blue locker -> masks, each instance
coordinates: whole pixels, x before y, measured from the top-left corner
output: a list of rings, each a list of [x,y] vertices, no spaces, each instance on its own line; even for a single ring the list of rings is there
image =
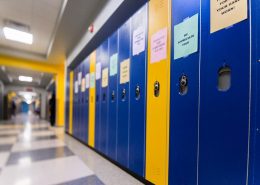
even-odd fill
[[[249,104],[250,60],[250,29],[249,18],[228,28],[222,29],[214,33],[210,33],[210,1],[206,0],[202,0],[201,5],[202,43],[201,48],[202,52],[201,59],[200,94],[200,111],[199,134],[199,177],[198,181],[200,185],[221,185],[225,184],[232,185],[242,185],[246,184],[247,177],[248,139],[249,113]],[[227,81],[223,88],[222,82],[223,78],[230,79],[230,86]]]
[[[129,143],[128,145],[129,139],[128,141],[129,135],[129,90],[130,62],[130,26],[130,19],[122,25],[119,29],[118,34],[118,76],[119,76],[117,84],[118,84],[118,117],[117,140],[117,161],[122,165],[126,167],[128,167],[129,153]]]
[[[65,99],[66,97],[66,101],[65,116],[65,131],[68,132],[69,132],[69,107],[70,103],[69,105],[70,98],[69,100],[70,92],[70,70],[71,69],[67,68],[66,79],[66,95]]]
[[[75,83],[77,82],[78,74],[78,68],[77,66],[74,70],[74,96],[73,101],[74,99],[73,118],[73,136],[77,137],[78,133],[78,92],[76,92],[77,87],[75,86],[79,83]]]
[[[85,76],[89,76],[89,57],[87,57],[84,61],[85,77],[84,75],[85,81],[85,88],[84,97],[83,112],[83,142],[87,144],[88,144],[88,132],[89,112],[89,86],[87,86],[87,82],[89,85],[89,78]]]
[[[130,36],[133,48],[133,39],[135,36],[135,43],[140,45],[144,44],[144,50],[141,49],[138,53],[134,52],[131,48],[131,62],[130,85],[130,104],[129,127],[129,169],[139,175],[144,177],[145,173],[145,143],[146,117],[146,74],[147,52],[147,35],[148,13],[148,6],[144,5],[138,12],[134,14],[131,20],[131,36]]]
[[[259,82],[260,74],[260,44],[259,46],[260,40],[260,27],[259,23],[260,19],[260,2],[257,0],[252,0],[251,11],[252,9],[252,16],[251,20],[252,22],[252,41],[251,45],[252,49],[252,62],[252,86],[251,109],[251,121],[250,148],[250,153],[249,184],[253,185],[257,185],[260,184],[260,107],[260,99],[259,101],[260,93],[260,80]]]
[[[100,130],[100,150],[102,153],[107,155],[108,137],[108,108],[109,104],[108,102],[109,98],[108,89],[108,85],[104,84],[101,83],[101,91],[100,98],[101,104],[100,123],[101,127]],[[102,79],[105,78],[107,78],[107,76],[102,76],[105,75],[105,71],[108,71],[109,65],[108,45],[108,40],[105,40],[101,45],[101,49],[100,47],[102,57],[101,58]]]
[[[109,61],[110,59],[109,66],[109,113],[108,134],[108,156],[112,159],[116,160],[116,156],[117,130],[117,102],[118,96],[117,92],[118,71],[117,67],[118,59],[118,33],[116,30],[110,37],[108,43],[109,41]]]
[[[96,96],[95,113],[95,147],[99,152],[100,150],[100,146],[101,128],[101,92],[101,74],[102,56],[102,50],[101,46],[99,46],[96,51]]]
[[[182,184],[192,185],[197,183],[197,159],[198,137],[198,108],[199,86],[199,71],[200,49],[198,46],[198,51],[187,56],[175,59],[174,54],[174,39],[172,39],[171,50],[172,55],[171,58],[171,87],[170,110],[170,126],[169,171],[169,185]],[[175,26],[183,24],[183,21],[194,16],[196,17],[198,27],[199,25],[200,0],[172,0],[172,38],[174,38],[174,34],[179,34],[174,31]],[[198,37],[201,30],[198,29]],[[198,41],[200,40],[199,36]]]
[[[81,86],[82,88],[82,80],[85,74],[84,62],[85,61],[81,62],[80,66],[81,78],[81,84],[79,85],[80,103],[80,120],[79,124],[80,136],[80,140],[83,141],[84,133],[84,91],[83,93]]]

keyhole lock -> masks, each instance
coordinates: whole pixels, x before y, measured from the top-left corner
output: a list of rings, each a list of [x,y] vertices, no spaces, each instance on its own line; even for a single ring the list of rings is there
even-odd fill
[[[124,89],[123,88],[121,97],[122,101],[124,101],[126,96],[126,89]]]
[[[111,96],[111,100],[114,101],[115,99],[115,91],[113,89]]]
[[[154,84],[154,95],[155,97],[159,97],[160,91],[160,84],[157,80]]]
[[[106,101],[106,95],[107,94],[103,93],[102,100],[105,101]]]
[[[184,73],[179,79],[179,92],[181,95],[185,95],[188,91],[188,78]]]
[[[136,100],[139,100],[140,98],[140,86],[137,85],[135,89],[135,96]]]

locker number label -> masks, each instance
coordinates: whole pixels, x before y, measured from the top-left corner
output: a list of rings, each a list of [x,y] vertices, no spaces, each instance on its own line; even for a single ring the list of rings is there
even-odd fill
[[[120,63],[120,84],[126,83],[129,82],[130,65],[130,59],[127,59]]]
[[[211,21],[210,32],[212,33],[222,29],[233,25],[246,19],[248,15],[247,11],[248,7],[247,0],[211,0],[210,3],[210,23]]]

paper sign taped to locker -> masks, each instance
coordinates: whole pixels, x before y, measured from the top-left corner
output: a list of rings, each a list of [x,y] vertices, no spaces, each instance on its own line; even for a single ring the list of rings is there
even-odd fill
[[[75,81],[74,88],[75,88],[75,92],[77,95],[78,91],[78,81]]]
[[[132,41],[133,43],[132,50],[133,56],[139,54],[145,50],[145,28],[142,26],[138,27],[135,31],[134,29],[133,35],[133,39],[132,37],[133,41]]]
[[[88,89],[90,85],[90,80],[89,73],[87,73],[85,77],[86,89]]]
[[[90,88],[94,88],[95,86],[95,74],[93,71],[90,75]]]
[[[102,87],[107,87],[108,85],[108,68],[106,68],[102,70]]]
[[[128,59],[124,60],[124,61],[120,63],[120,84],[126,83],[129,82],[130,65],[130,59]]]
[[[78,85],[81,85],[82,76],[82,72],[79,72],[78,75]]]
[[[198,14],[196,14],[191,17],[187,19],[186,19],[181,23],[174,26],[174,58],[175,60],[186,56],[196,52],[198,51]]]
[[[151,40],[151,63],[155,63],[167,58],[167,27],[160,30],[154,34],[152,35]]]
[[[85,92],[85,78],[83,78],[81,84],[81,92]]]
[[[117,69],[118,55],[116,52],[115,54],[110,57],[110,76],[116,75],[117,73]]]
[[[211,0],[210,3],[210,33],[212,33],[227,27],[231,26],[248,18],[248,5],[247,0]]]
[[[101,77],[101,63],[100,62],[96,64],[96,80],[99,80]]]

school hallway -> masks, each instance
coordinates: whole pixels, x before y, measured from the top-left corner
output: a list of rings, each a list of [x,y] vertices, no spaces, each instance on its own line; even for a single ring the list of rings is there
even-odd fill
[[[142,184],[99,155],[77,141],[70,136],[64,134],[63,128],[59,128],[51,127],[47,121],[41,120],[36,116],[32,114],[19,114],[16,117],[9,121],[1,122],[0,127],[0,185],[51,185],[55,184],[64,185],[111,185],[122,184],[120,182],[125,185],[137,185]]]

